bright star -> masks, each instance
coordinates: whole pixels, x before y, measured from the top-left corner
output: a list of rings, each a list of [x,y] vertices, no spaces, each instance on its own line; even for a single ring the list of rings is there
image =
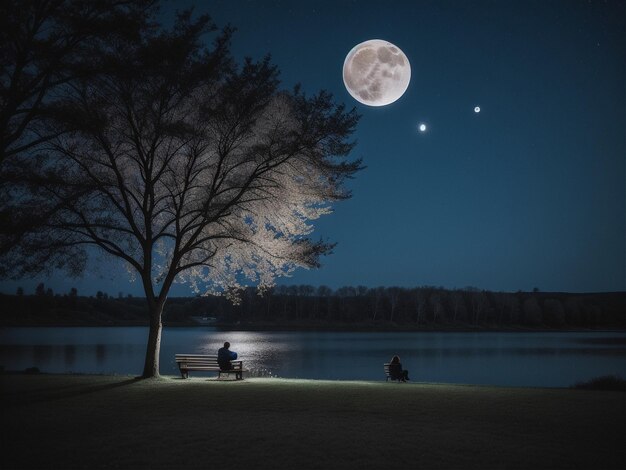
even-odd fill
[[[427,127],[426,126],[426,125],[422,123],[422,124],[419,125],[419,131],[421,132],[425,132]]]

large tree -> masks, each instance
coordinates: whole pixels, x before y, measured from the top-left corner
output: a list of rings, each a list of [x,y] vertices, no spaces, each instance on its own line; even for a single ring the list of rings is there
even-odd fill
[[[207,16],[194,20],[189,13],[183,13],[171,30],[154,34],[146,31],[140,41],[119,41],[116,46],[102,51],[100,58],[107,72],[75,82],[61,113],[47,131],[58,136],[50,140],[39,167],[39,193],[60,207],[39,231],[29,236],[39,242],[48,239],[65,246],[93,246],[123,262],[142,284],[148,304],[150,327],[143,377],[158,377],[163,306],[174,281],[233,293],[245,278],[263,288],[298,267],[317,267],[321,255],[330,252],[332,244],[311,240],[312,220],[330,212],[330,203],[350,196],[343,183],[360,168],[360,161],[346,159],[354,145],[350,140],[359,116],[335,104],[327,92],[308,97],[297,88],[292,91],[279,90],[278,71],[267,58],[258,62],[247,59],[238,67],[228,53],[230,30],[220,32],[209,48],[205,36],[216,29]]]

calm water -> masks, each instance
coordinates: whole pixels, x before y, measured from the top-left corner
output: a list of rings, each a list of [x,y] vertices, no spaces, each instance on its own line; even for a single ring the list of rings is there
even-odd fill
[[[258,373],[292,378],[384,380],[382,365],[394,354],[400,355],[405,368],[410,369],[412,380],[428,382],[561,387],[602,375],[615,374],[626,378],[626,332],[560,333],[424,333],[316,332],[226,332],[207,327],[165,328],[161,353],[161,374],[178,375],[174,353],[215,353],[225,340],[229,340],[246,367]],[[76,327],[72,328],[0,328],[0,364],[7,370],[20,370],[34,366],[45,372],[64,372],[141,374],[147,338],[147,327]]]

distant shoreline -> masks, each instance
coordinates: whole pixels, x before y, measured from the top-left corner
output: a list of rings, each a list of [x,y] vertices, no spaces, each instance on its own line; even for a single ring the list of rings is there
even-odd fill
[[[626,293],[593,294],[581,295],[537,292],[512,294],[471,291],[449,291],[432,288],[420,288],[412,290],[390,288],[368,291],[362,295],[341,295],[336,293],[332,296],[275,294],[261,297],[250,292],[243,296],[242,303],[236,306],[223,297],[173,298],[169,300],[162,317],[163,324],[168,327],[211,326],[226,330],[273,331],[449,331],[464,332],[487,331],[595,331],[599,329],[626,330]],[[20,295],[0,295],[0,326],[14,327],[147,326],[149,317],[145,300],[138,298],[110,298],[103,294],[95,298],[76,296]]]

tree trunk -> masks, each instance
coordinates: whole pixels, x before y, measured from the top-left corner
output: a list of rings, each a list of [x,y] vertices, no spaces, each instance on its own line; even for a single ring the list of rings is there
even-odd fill
[[[157,302],[149,306],[150,323],[150,327],[143,374],[142,378],[157,378],[160,376],[159,371],[159,361],[161,340],[162,328],[162,321],[163,303]]]

